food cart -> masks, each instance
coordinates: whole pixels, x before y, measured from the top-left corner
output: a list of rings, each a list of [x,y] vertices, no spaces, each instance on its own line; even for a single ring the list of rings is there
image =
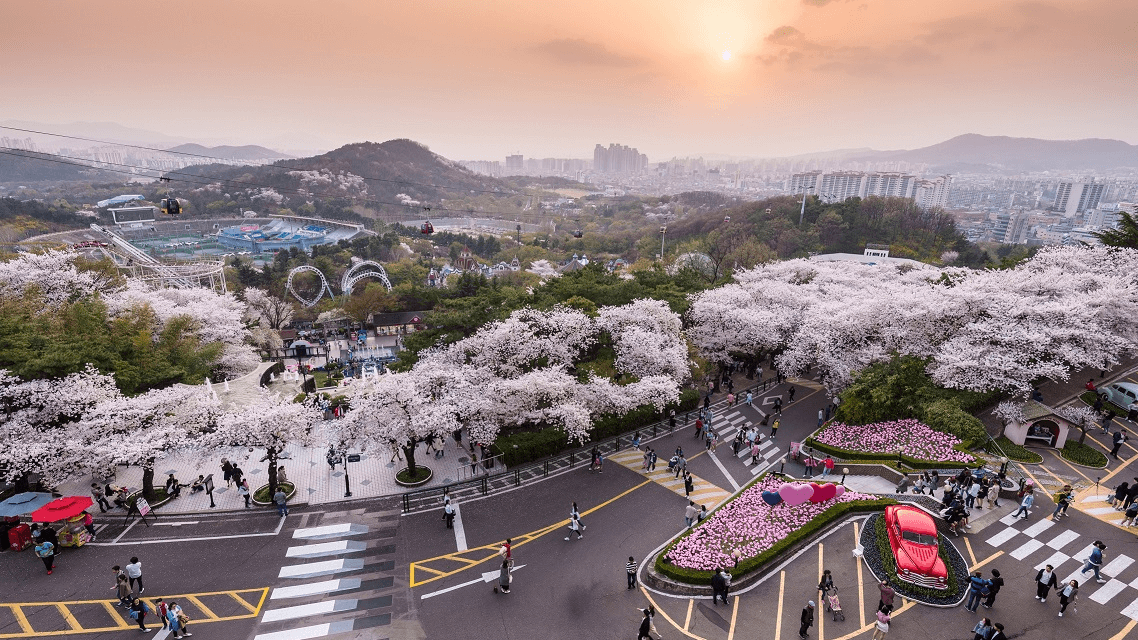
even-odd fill
[[[49,503],[32,513],[32,521],[46,523],[60,523],[57,535],[60,546],[80,547],[90,541],[91,537],[84,526],[85,510],[93,504],[92,498],[85,496],[72,496],[59,499]]]

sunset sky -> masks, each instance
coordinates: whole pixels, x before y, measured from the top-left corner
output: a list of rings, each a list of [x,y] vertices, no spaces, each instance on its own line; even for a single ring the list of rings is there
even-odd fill
[[[1102,136],[1138,144],[1138,3],[1133,0],[1057,0],[1029,2],[990,0],[576,0],[556,3],[513,0],[250,1],[238,0],[62,2],[6,0],[0,52],[0,118],[52,123],[104,121],[217,143],[257,143],[292,149],[330,148],[351,141],[412,138],[453,159],[499,159],[514,151],[529,157],[591,157],[593,144],[616,142],[638,147],[652,162],[685,155],[779,156],[850,147],[911,148],[932,144],[965,132],[1064,139]]]

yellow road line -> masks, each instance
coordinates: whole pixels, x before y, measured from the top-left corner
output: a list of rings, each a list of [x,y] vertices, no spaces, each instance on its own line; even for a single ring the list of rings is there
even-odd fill
[[[775,633],[774,636],[775,640],[781,640],[781,629],[783,613],[785,581],[785,571],[780,572],[779,592],[777,608]]]
[[[727,640],[734,640],[734,635],[736,624],[739,602],[740,599],[737,594],[734,600],[728,636]]]
[[[1027,468],[1027,467],[1020,463],[1017,463],[1023,473],[1027,475],[1031,479],[1032,479],[1035,485],[1040,491],[1044,491],[1043,485]]]
[[[1045,465],[1040,465],[1040,467],[1050,475],[1062,486],[1067,485],[1071,483],[1063,479],[1058,476],[1053,472]]]
[[[34,632],[25,615],[19,606],[13,606],[11,609],[23,633],[31,636]]]
[[[416,568],[421,571],[424,571],[438,575],[446,575],[443,571],[438,570],[427,567],[421,566],[417,566]],[[470,563],[470,561],[463,559],[464,562]]]
[[[860,625],[865,627],[865,614],[864,587],[862,563],[859,557],[854,559],[857,567],[859,605]],[[858,531],[858,523],[854,522],[855,549],[860,543],[860,539]]]
[[[683,630],[682,628],[681,631],[685,631],[689,628],[693,609],[694,605],[694,599],[689,599],[689,605],[687,609]]]
[[[657,606],[648,591],[642,586],[641,587],[642,593],[656,612],[663,616],[666,621],[683,634],[695,640],[706,640],[706,639],[691,633],[680,627],[661,607]]]
[[[410,563],[409,570],[409,586],[414,587],[423,585],[464,571],[497,557],[499,546],[495,543],[466,550],[460,553],[470,553],[480,551],[486,551],[490,554],[478,559],[471,559],[461,558],[457,552],[434,557]],[[416,569],[423,563],[432,562],[440,560],[454,560],[459,558],[468,565],[432,577],[425,580],[417,580],[415,574]],[[520,547],[559,529],[570,521],[566,519],[540,529],[513,537],[514,542],[512,548]],[[650,478],[608,500],[581,513],[582,516],[588,515],[602,508],[644,486],[654,482]],[[434,572],[437,570],[428,570]]]
[[[970,570],[974,570],[972,571],[979,569],[1003,554],[1003,551],[997,551],[992,555],[982,561],[978,563],[974,563]]]
[[[847,634],[833,640],[850,640],[875,628],[876,621]],[[914,606],[915,601],[907,599],[901,607],[890,614],[890,618],[894,619],[899,615],[910,609]]]
[[[976,563],[976,558],[974,554],[969,541],[967,537],[963,539],[964,541],[972,563],[974,566]]]
[[[115,608],[111,601],[103,601],[102,604],[114,622],[118,622],[119,628],[129,628],[130,626],[122,616]]]
[[[73,630],[80,630],[83,628],[67,608],[67,607],[61,604],[56,604],[55,606],[61,615],[71,628]]]
[[[1110,640],[1121,640],[1126,637],[1126,635],[1138,625],[1138,620],[1131,619],[1126,625],[1119,633],[1113,636]]]
[[[220,618],[195,596],[187,596],[187,600],[191,602],[207,616],[210,620],[217,620]]]
[[[1094,484],[1094,481],[1064,459],[1063,459],[1061,454],[1057,454],[1056,457],[1058,460],[1084,478],[1088,483]]]
[[[818,626],[818,636],[819,640],[824,640],[824,623],[825,615],[822,615],[821,608],[819,606],[817,618]],[[818,579],[820,583],[823,570],[823,544],[818,542]],[[820,599],[818,604],[821,604]]]
[[[252,613],[256,614],[258,608],[256,608],[241,597],[235,593],[228,594],[239,604],[247,610]]]
[[[265,587],[262,588],[253,588],[206,592],[165,595],[160,596],[167,600],[181,598],[227,595],[234,592],[239,593],[267,592],[269,588]],[[70,605],[81,604],[100,604],[106,602],[117,602],[117,599],[91,599],[89,600],[80,600],[49,602],[28,602],[0,603],[0,607],[23,606],[46,606],[58,604]]]
[[[1115,475],[1128,468],[1130,463],[1135,458],[1132,456],[1127,458],[1116,468],[1101,479],[1099,483],[1105,484],[1112,479]]]

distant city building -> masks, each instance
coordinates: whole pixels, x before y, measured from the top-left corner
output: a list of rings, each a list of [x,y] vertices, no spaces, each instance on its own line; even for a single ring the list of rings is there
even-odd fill
[[[1093,183],[1063,181],[1058,183],[1053,209],[1071,217],[1086,210],[1097,208],[1103,194],[1104,184],[1098,183]]]
[[[505,167],[508,172],[520,172],[524,170],[524,159],[522,155],[518,154],[516,155],[510,155],[506,157]]]
[[[617,144],[611,143],[607,149],[598,143],[594,148],[593,168],[595,172],[606,174],[639,174],[644,172],[648,166],[647,156],[639,153],[637,149]]]
[[[872,173],[845,171],[828,172],[820,171],[810,171],[792,174],[787,185],[789,191],[794,194],[816,195],[827,201],[841,201],[854,197],[864,198],[870,196],[913,198],[919,196],[918,204],[925,206],[943,206],[947,204],[952,180],[950,176],[941,176],[933,180],[920,180],[915,176],[902,173]],[[918,194],[918,186],[924,187]]]
[[[930,180],[918,180],[914,194],[914,199],[917,205],[925,209],[936,207],[945,208],[948,204],[952,181],[952,177],[946,175]]]

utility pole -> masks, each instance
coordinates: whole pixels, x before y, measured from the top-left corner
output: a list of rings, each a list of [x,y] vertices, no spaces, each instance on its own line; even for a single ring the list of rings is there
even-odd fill
[[[667,230],[666,225],[665,226],[661,226],[660,230],[661,234],[661,244],[660,259],[663,263],[664,253],[664,246],[666,230]]]

